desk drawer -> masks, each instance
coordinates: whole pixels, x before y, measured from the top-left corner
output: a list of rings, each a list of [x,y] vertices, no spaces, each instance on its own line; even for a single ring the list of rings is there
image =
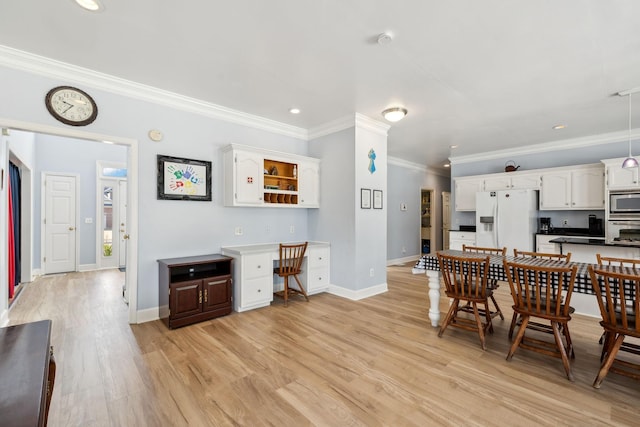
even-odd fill
[[[273,275],[273,264],[272,255],[268,253],[264,254],[260,254],[246,255],[242,257],[242,280],[270,277]]]
[[[308,250],[307,261],[308,268],[313,269],[313,268],[324,267],[329,265],[329,259],[330,251],[328,247],[323,247],[319,248],[313,248]]]

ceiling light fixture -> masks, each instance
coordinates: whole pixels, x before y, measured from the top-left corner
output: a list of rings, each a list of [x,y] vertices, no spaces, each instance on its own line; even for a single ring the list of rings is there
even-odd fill
[[[450,166],[450,164],[449,163],[442,165],[446,168],[449,168]]]
[[[298,108],[292,107],[294,108],[290,108],[289,111],[292,114],[298,114],[302,111]]]
[[[558,130],[565,129],[567,125],[559,124],[552,127],[553,130]]]
[[[100,0],[74,0],[79,6],[86,10],[94,12],[101,11],[105,8],[104,7],[101,2]]]
[[[393,122],[397,122],[403,119],[408,113],[407,109],[399,107],[395,107],[386,109],[382,112],[382,116],[388,121]]]
[[[393,38],[391,34],[386,32],[378,35],[377,42],[380,45],[386,45],[390,44],[393,40]]]
[[[637,160],[632,156],[631,149],[631,97],[632,93],[630,92],[625,96],[628,96],[628,143],[629,153],[627,157],[622,164],[622,168],[637,168],[639,164]]]

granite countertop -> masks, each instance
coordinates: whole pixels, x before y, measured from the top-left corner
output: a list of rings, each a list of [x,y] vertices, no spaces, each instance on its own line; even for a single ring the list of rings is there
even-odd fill
[[[640,250],[640,244],[636,243],[620,242],[607,242],[601,238],[569,238],[562,237],[550,240],[549,243],[568,244],[584,245],[603,246],[609,246],[632,247],[638,247]]]
[[[553,228],[545,233],[540,231],[536,234],[551,235],[574,236],[584,237],[599,238],[605,238],[604,233],[598,235],[594,235],[590,234],[588,228],[575,228],[565,227],[563,228]]]

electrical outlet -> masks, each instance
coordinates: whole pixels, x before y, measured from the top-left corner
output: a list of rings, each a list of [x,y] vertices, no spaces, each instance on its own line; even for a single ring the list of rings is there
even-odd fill
[[[369,273],[370,275],[370,277],[374,277],[374,270],[375,269],[371,268]]]
[[[405,254],[406,252],[406,248],[404,247],[402,247],[402,254]]]
[[[242,227],[236,227],[235,230],[235,234],[236,236],[240,236],[243,235],[243,231]]]
[[[290,227],[290,234],[294,234],[295,232],[295,227],[296,226],[292,225]]]
[[[568,221],[569,220],[565,219],[562,221],[563,225],[563,226],[567,226],[568,225]]]

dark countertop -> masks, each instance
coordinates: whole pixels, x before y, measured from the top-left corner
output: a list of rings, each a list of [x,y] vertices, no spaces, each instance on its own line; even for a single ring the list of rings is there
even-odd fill
[[[563,237],[550,240],[549,243],[568,244],[584,245],[601,246],[608,246],[631,247],[636,247],[640,249],[640,244],[635,243],[615,242],[611,243],[607,242],[603,239],[583,238],[566,238]]]
[[[605,238],[604,233],[597,235],[591,235],[588,228],[574,228],[566,227],[564,228],[554,228],[549,231],[544,233],[539,230],[537,234],[548,235],[577,236],[584,237],[591,237],[598,238],[596,237]]]

